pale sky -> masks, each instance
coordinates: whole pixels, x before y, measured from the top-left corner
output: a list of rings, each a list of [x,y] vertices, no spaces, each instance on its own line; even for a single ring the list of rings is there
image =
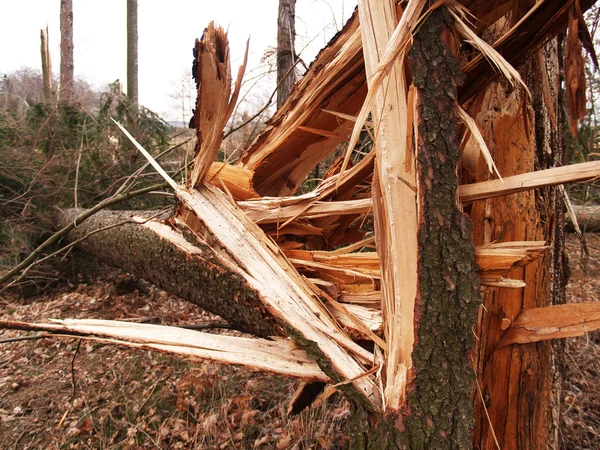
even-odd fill
[[[139,102],[169,120],[181,120],[181,105],[173,97],[181,88],[182,78],[191,75],[192,50],[195,38],[199,37],[211,19],[229,29],[233,74],[240,64],[246,40],[250,37],[250,59],[247,72],[249,78],[260,72],[261,58],[268,46],[276,46],[277,0],[138,0],[139,62]],[[126,0],[73,0],[74,14],[74,56],[75,76],[83,78],[99,89],[119,78],[126,87]],[[9,73],[24,67],[40,69],[40,29],[48,26],[53,72],[57,75],[60,64],[59,39],[59,18],[60,0],[0,0],[0,74]],[[296,50],[308,65],[317,53],[350,16],[358,0],[297,0],[296,13]],[[274,78],[270,83],[257,86],[264,93],[274,88]]]

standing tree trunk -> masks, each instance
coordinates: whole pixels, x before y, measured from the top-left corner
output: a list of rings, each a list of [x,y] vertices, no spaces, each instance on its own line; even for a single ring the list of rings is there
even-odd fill
[[[127,96],[132,103],[137,109],[138,103],[138,4],[137,0],[127,0]]]
[[[73,55],[74,51],[73,36],[73,9],[72,0],[61,0],[60,17],[61,45],[60,86],[60,101],[68,103],[71,99],[74,80],[74,63]]]
[[[52,88],[52,69],[48,43],[48,29],[40,29],[41,47],[42,71],[43,84],[44,100],[47,104],[53,103],[54,98]]]
[[[474,449],[496,448],[496,441],[501,449],[524,449],[557,448],[557,406],[560,402],[560,384],[556,384],[555,355],[550,341],[496,348],[506,329],[524,310],[563,303],[566,274],[563,228],[564,207],[558,188],[546,188],[477,202],[472,205],[471,218],[476,225],[473,236],[476,245],[485,245],[494,242],[543,240],[552,248],[545,258],[511,272],[508,278],[526,281],[524,289],[488,288],[484,294],[484,304],[480,310],[475,332],[477,337],[474,358],[481,394],[475,394],[475,418]],[[477,119],[501,176],[506,176],[563,165],[561,103],[548,104],[544,101],[543,90],[549,89],[553,99],[559,99],[558,49],[555,39],[537,54],[541,64],[528,64],[525,69],[532,98],[522,89],[511,90],[501,82],[491,84],[471,114]],[[475,169],[477,181],[487,179],[482,161]],[[550,107],[559,116],[558,125],[552,126]]]
[[[277,48],[277,109],[281,108],[296,83],[296,78],[294,69],[295,61],[295,10],[296,0],[279,0],[278,21]]]
[[[468,356],[472,343],[472,327],[479,302],[479,283],[471,238],[471,221],[456,206],[457,179],[456,170],[460,155],[457,139],[457,124],[454,112],[457,84],[461,78],[458,62],[447,43],[452,41],[451,16],[437,9],[424,21],[414,39],[410,57],[416,99],[415,120],[418,130],[415,144],[418,200],[416,248],[418,259],[416,300],[404,299],[412,305],[413,311],[402,307],[402,315],[411,314],[414,327],[414,342],[408,362],[401,361],[398,366],[408,365],[406,375],[400,374],[406,385],[406,398],[385,398],[389,409],[377,418],[357,408],[358,423],[363,432],[354,431],[357,448],[372,449],[464,449],[471,446],[473,423],[472,405],[470,397],[474,379]],[[376,173],[380,190],[391,190],[389,182],[383,179],[386,172],[385,159],[377,162]],[[382,117],[393,112],[393,108],[385,107],[381,113]],[[404,396],[399,387],[386,392]],[[393,235],[394,220],[390,218],[389,231],[384,231]],[[377,247],[384,264],[384,249]],[[386,146],[377,136],[377,146]],[[373,2],[367,14],[378,6]],[[372,114],[376,117],[380,111],[378,107]],[[388,355],[388,364],[394,362]],[[386,385],[395,384],[388,379]],[[393,373],[388,367],[388,377]],[[405,164],[412,164],[410,157]],[[396,339],[408,339],[399,335]],[[394,345],[388,340],[388,347]]]

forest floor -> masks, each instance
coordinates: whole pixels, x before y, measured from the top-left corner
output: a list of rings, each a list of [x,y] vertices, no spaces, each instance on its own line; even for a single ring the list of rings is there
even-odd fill
[[[251,372],[244,369],[188,360],[155,352],[137,350],[71,338],[54,338],[0,343],[0,449],[173,449],[347,449],[348,404],[336,394],[324,405],[291,417],[285,411],[298,382],[269,374]],[[32,299],[6,298],[0,314],[2,320],[42,321],[49,318],[104,318],[174,325],[192,324],[215,319],[211,315],[140,280],[106,267],[103,274],[90,280],[83,276],[69,288]],[[565,449],[600,449],[600,332],[569,340],[565,346],[566,378],[563,387],[564,408],[561,433],[561,447]],[[600,301],[600,235],[587,235],[589,258],[584,268],[579,241],[571,234],[567,245],[572,277],[568,287],[568,302]],[[12,331],[0,331],[0,340],[22,335]]]

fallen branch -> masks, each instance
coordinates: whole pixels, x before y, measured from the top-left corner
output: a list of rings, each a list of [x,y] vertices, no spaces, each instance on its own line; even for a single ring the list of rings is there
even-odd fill
[[[0,321],[0,328],[9,329],[46,331],[60,337],[87,337],[104,342],[138,348],[148,348],[181,355],[195,357],[230,364],[242,365],[254,370],[263,370],[306,380],[328,382],[329,378],[321,370],[316,363],[307,357],[304,351],[296,348],[292,341],[281,338],[265,339],[238,337],[205,333],[168,326],[90,319],[78,320],[74,318],[64,320],[53,320],[48,324],[11,321]]]

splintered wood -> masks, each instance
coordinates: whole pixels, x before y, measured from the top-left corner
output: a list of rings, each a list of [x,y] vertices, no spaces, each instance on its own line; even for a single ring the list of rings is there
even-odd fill
[[[87,319],[67,319],[65,320],[54,320],[49,324],[43,324],[0,321],[0,326],[13,329],[47,331],[68,336],[72,334],[86,335],[98,340],[133,347],[148,348],[170,353],[231,364],[242,365],[255,370],[262,370],[311,381],[330,381],[328,377],[320,370],[317,364],[308,357],[304,351],[296,347],[292,341],[280,338],[272,340],[238,337],[200,332],[176,327],[116,321]]]
[[[404,63],[409,40],[426,1],[412,1],[399,22],[396,18],[396,10],[392,3],[373,0],[358,3],[367,76],[370,92],[376,92],[372,114],[375,131],[376,164],[373,185],[374,221],[377,246],[380,259],[382,300],[381,305],[387,349],[384,353],[385,375],[383,396],[386,408],[398,409],[404,402],[407,384],[412,366],[411,354],[413,346],[415,301],[417,296],[417,210],[414,153],[412,146],[412,124],[408,119],[411,105],[407,104],[408,89]],[[391,38],[397,26],[397,41],[404,45],[391,67],[380,67],[380,63],[386,63],[388,43],[395,43]],[[374,78],[380,82],[375,85]]]
[[[247,62],[248,46],[232,92],[231,81],[231,70],[227,34],[222,27],[216,27],[211,21],[200,40],[196,40],[194,51],[194,63],[192,72],[198,88],[195,114],[193,120],[193,124],[197,131],[198,140],[194,165],[189,178],[190,186],[195,187],[203,180],[211,165],[219,153],[223,137],[223,130],[231,115],[237,101],[245,68]]]
[[[207,185],[198,184],[196,190],[175,189],[184,209],[178,218],[194,228],[188,217],[193,216],[236,264],[240,275],[256,290],[273,316],[288,329],[302,347],[318,349],[321,368],[351,382],[372,405],[398,411],[404,404],[406,391],[415,370],[411,357],[416,326],[415,301],[418,297],[417,270],[417,207],[414,145],[415,89],[405,77],[406,58],[414,32],[425,11],[425,1],[409,1],[404,11],[390,2],[360,1],[358,12],[320,55],[282,108],[234,165],[213,166],[210,173],[222,174],[222,184],[206,179],[227,194]],[[514,269],[541,259],[548,248],[544,241],[488,243],[476,249],[475,255],[483,287],[523,289],[527,280],[514,278]],[[456,196],[458,202],[465,203],[598,176],[600,168],[595,162],[577,166],[553,169],[460,186]],[[460,32],[487,54],[474,59],[465,72],[491,73],[484,57],[493,57],[494,63],[515,80],[522,82],[510,64],[513,53],[504,53],[507,63],[497,51],[483,42],[462,21]],[[535,47],[521,40],[522,23],[539,23],[547,16],[536,4],[494,49],[521,47],[514,55],[517,61]],[[298,189],[315,165],[347,141],[346,158],[338,159],[312,192],[297,195]],[[513,7],[509,1],[488,9],[475,1],[465,5],[473,12],[480,12],[488,25],[495,22]],[[373,151],[348,164],[364,124],[373,141]],[[477,139],[483,155],[489,168],[496,166],[474,121],[457,105],[463,119]],[[568,12],[560,8],[552,18],[550,34],[567,22]],[[473,86],[484,87],[486,76],[459,92],[459,99],[469,99]],[[375,352],[359,349],[352,341],[373,341]],[[364,237],[370,226],[375,236]]]
[[[417,245],[419,233],[428,233],[423,224],[423,176],[417,174],[416,149],[448,130],[418,131],[423,120],[421,91],[409,76],[407,57],[417,30],[433,13],[425,0],[412,0],[398,7],[394,1],[359,0],[358,11],[320,54],[287,100],[237,162],[216,162],[225,128],[237,99],[246,60],[232,83],[226,32],[211,23],[195,47],[194,73],[199,88],[194,121],[199,143],[186,187],[178,186],[140,145],[135,144],[172,187],[179,202],[177,216],[164,223],[149,222],[143,225],[188,256],[197,254],[196,245],[211,249],[211,257],[220,259],[219,269],[241,280],[259,302],[246,317],[264,316],[297,344],[278,338],[272,341],[210,335],[103,322],[66,321],[32,328],[88,334],[123,342],[277,372],[308,380],[330,382],[350,390],[373,410],[401,411],[419,369],[412,357],[420,321],[428,311],[420,311],[419,269],[429,264]],[[519,75],[508,63],[520,63],[541,44],[564,28],[571,16],[571,34],[581,26],[570,9],[577,2],[542,0],[512,18],[512,27],[491,46],[477,36],[523,2],[495,1],[436,2],[433,7],[457,27],[443,51],[458,52],[465,37],[481,54],[464,58],[465,85],[452,92],[455,108],[443,109],[448,116],[459,114],[474,139],[465,140],[464,158],[450,171],[464,182],[450,193],[452,206],[469,213],[475,222],[477,248],[474,254],[482,287],[493,296],[498,292],[517,297],[524,290],[542,282],[525,276],[524,266],[546,264],[549,243],[541,233],[518,233],[495,236],[487,223],[494,214],[494,198],[518,195],[539,188],[600,177],[600,161],[534,171],[528,165],[525,173],[503,160],[502,140],[488,135],[475,115],[483,100],[473,96],[485,89],[496,75],[486,58],[519,83]],[[494,322],[500,347],[572,335],[600,327],[596,305],[554,309],[522,305],[505,321]],[[506,130],[516,123],[529,130],[527,100],[510,104],[512,116],[496,128]],[[317,164],[327,158],[330,167],[311,191],[298,191]],[[452,230],[471,246],[469,226]],[[244,299],[235,295],[235,306],[230,299],[224,306],[243,310]],[[476,15],[475,26],[467,24],[464,7]],[[531,145],[528,140],[516,153],[526,153]],[[486,358],[492,358],[497,348],[487,348]],[[443,293],[454,292],[449,280]],[[579,3],[584,10],[592,3],[586,0]],[[434,166],[425,178],[435,177]],[[576,41],[570,51],[580,51]],[[212,312],[220,313],[216,300]]]

